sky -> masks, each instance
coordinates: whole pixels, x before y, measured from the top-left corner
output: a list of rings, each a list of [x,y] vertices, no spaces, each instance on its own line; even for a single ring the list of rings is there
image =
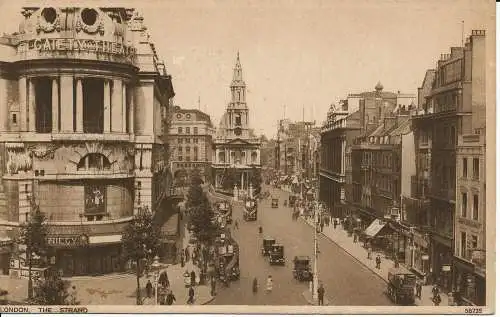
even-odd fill
[[[174,102],[184,108],[199,108],[210,115],[217,126],[230,98],[229,87],[238,50],[247,87],[247,101],[250,112],[250,123],[256,133],[272,137],[276,134],[277,121],[285,117],[295,120],[315,120],[319,124],[324,121],[330,104],[344,98],[347,94],[373,90],[379,80],[387,91],[417,94],[417,89],[421,84],[426,70],[435,66],[440,54],[449,53],[450,46],[460,46],[462,41],[462,20],[465,38],[473,29],[486,29],[490,39],[494,39],[494,2],[485,0],[371,0],[367,1],[331,0],[265,0],[257,1],[233,0],[93,1],[86,0],[86,6],[123,6],[136,8],[142,15],[160,58],[164,60],[168,71],[172,76],[176,95]],[[2,17],[11,17],[0,24],[0,32],[15,32],[22,17],[19,10],[25,5],[48,6],[81,5],[82,1],[0,1]]]

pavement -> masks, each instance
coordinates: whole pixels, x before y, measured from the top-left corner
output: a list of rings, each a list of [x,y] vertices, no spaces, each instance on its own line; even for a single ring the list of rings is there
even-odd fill
[[[71,285],[76,287],[76,296],[81,305],[136,305],[136,278],[135,274],[127,273],[117,273],[97,277],[89,276],[80,276],[63,279],[70,281]],[[166,269],[169,278],[170,288],[176,298],[174,305],[186,305],[188,297],[188,288],[185,287],[183,274],[187,269],[190,273],[193,269],[199,277],[199,269],[189,261],[185,263],[185,267],[181,267],[180,263],[175,265],[162,264]],[[0,285],[9,292],[6,299],[11,301],[24,302],[27,296],[28,279],[16,279],[1,275],[0,278]],[[210,285],[198,285],[194,287],[195,291],[195,300],[194,305],[204,305],[211,302],[214,298],[210,293]],[[147,299],[145,287],[149,278],[154,285],[154,276],[144,276],[140,278],[141,292],[141,296],[143,299],[143,305],[154,305],[154,297]],[[184,225],[184,231],[182,237],[183,243],[183,247],[187,247],[190,236]]]
[[[388,273],[389,269],[394,267],[394,263],[392,260],[384,258],[384,254],[380,253],[382,261],[379,269],[376,268],[375,258],[377,254],[377,251],[372,253],[371,259],[368,260],[367,251],[363,246],[363,242],[354,242],[353,237],[349,237],[347,231],[343,230],[342,226],[338,225],[335,230],[332,224],[329,226],[324,226],[323,230],[320,234],[326,237],[343,249],[348,254],[357,261],[369,269],[387,283],[388,281]],[[419,306],[433,306],[432,297],[432,285],[426,285],[422,287],[422,299],[416,298],[414,303]],[[447,305],[448,301],[448,297],[447,294],[441,293],[440,294],[442,300],[441,305]],[[313,228],[314,226],[314,221],[310,218],[306,220],[303,216],[299,218]],[[400,263],[401,268],[405,269],[404,264]]]

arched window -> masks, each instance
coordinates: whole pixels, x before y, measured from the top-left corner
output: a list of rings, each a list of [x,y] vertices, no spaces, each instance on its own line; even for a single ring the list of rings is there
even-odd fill
[[[91,169],[102,170],[106,170],[110,169],[111,165],[107,157],[100,153],[90,153],[81,158],[77,166],[77,170],[86,170]]]

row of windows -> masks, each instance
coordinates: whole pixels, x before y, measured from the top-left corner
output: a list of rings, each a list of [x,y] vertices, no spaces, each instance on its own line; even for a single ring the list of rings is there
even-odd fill
[[[178,161],[184,161],[189,162],[191,161],[191,157],[190,156],[186,156],[184,157],[181,155],[178,156]],[[198,156],[196,152],[193,157],[193,161],[198,161]],[[187,152],[186,154],[188,154]]]
[[[188,145],[187,147],[186,145],[185,150],[188,154],[189,153],[191,149]],[[198,152],[198,147],[193,147],[193,150],[196,155]],[[183,147],[181,146],[178,147],[178,152],[182,153],[183,149]]]
[[[180,144],[187,143],[185,144],[190,144],[192,139],[192,143],[197,144],[200,142],[198,141],[203,139],[197,138],[179,138],[181,137],[177,138],[177,142]]]
[[[179,168],[200,168],[205,166],[204,164],[200,163],[176,163],[175,166]]]
[[[477,194],[474,194],[473,196],[472,213],[471,218],[474,220],[479,220],[479,198]],[[468,214],[468,194],[466,193],[462,193],[461,218],[467,218]]]
[[[479,178],[480,165],[479,158],[473,158],[473,162],[472,179],[478,180]],[[468,158],[463,158],[462,161],[462,177],[464,178],[468,178],[469,176]]]
[[[185,130],[185,134],[191,134],[191,128],[186,126],[184,130],[183,129],[182,127],[178,127],[178,134],[183,134],[183,130],[184,132]],[[196,135],[198,134],[198,127],[193,127],[193,134]]]

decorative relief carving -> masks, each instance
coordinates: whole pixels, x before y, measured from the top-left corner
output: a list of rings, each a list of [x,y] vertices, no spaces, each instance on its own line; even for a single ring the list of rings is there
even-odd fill
[[[27,149],[33,154],[33,156],[41,160],[43,160],[54,159],[55,151],[60,148],[60,146],[55,144],[40,144],[36,145],[27,145]]]
[[[38,35],[42,30],[45,33],[50,33],[54,31],[60,32],[61,28],[60,20],[60,16],[59,12],[56,12],[56,16],[54,22],[52,23],[48,21],[42,16],[38,16],[36,24],[36,31]]]
[[[104,23],[101,15],[100,14],[96,14],[96,22],[91,25],[85,23],[82,19],[82,13],[84,10],[77,15],[77,20],[75,26],[76,33],[77,32],[84,31],[85,33],[90,34],[94,34],[99,33],[101,36],[104,35]]]
[[[7,168],[7,172],[11,175],[16,174],[21,171],[25,172],[31,170],[32,166],[32,159],[30,153],[25,149],[8,149],[7,154],[8,158],[6,166]]]

